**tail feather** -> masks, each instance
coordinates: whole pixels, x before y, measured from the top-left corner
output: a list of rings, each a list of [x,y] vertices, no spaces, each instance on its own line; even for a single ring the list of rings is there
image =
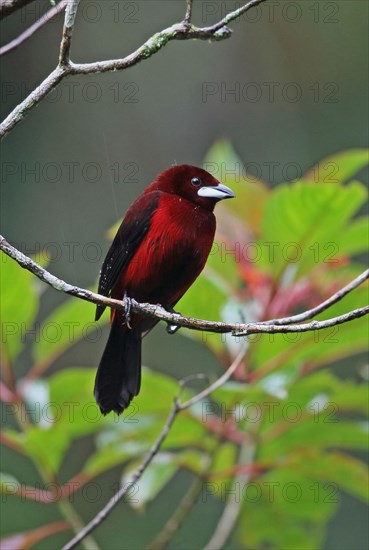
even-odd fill
[[[133,397],[137,395],[140,389],[141,377],[141,331],[133,329],[129,329],[126,325],[122,325],[120,321],[116,320],[112,324],[109,337],[101,360],[98,368],[95,381],[94,394],[96,401],[100,408],[101,412],[105,415],[112,411],[121,414],[129,405]]]

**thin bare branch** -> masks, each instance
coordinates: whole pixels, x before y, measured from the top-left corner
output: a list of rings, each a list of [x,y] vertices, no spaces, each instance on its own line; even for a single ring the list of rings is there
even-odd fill
[[[22,8],[33,1],[34,0],[1,0],[0,3],[0,20],[4,19],[11,14],[18,10]]]
[[[70,54],[72,35],[74,27],[75,19],[78,7],[80,0],[68,0],[65,16],[62,38],[60,46],[59,61],[59,66],[68,67],[70,60]]]
[[[212,32],[216,32],[216,31],[221,29],[230,23],[234,20],[238,18],[252,8],[257,6],[266,0],[252,0],[232,12],[228,13],[224,18],[215,24],[210,27],[207,27],[207,29],[212,29]]]
[[[230,378],[242,361],[245,351],[245,345],[225,373],[213,384],[206,389],[184,403],[180,403],[180,397],[185,384],[181,384],[179,395],[175,399],[172,408],[165,424],[161,432],[140,466],[133,475],[131,481],[120,488],[99,513],[66,545],[63,548],[63,550],[71,550],[88,535],[104,520],[113,509],[135,485],[160,449],[164,441],[169,433],[177,415],[182,411],[188,408],[201,400],[223,384]]]
[[[186,0],[186,11],[184,21],[186,24],[190,24],[192,15],[192,8],[193,0]]]
[[[300,314],[283,318],[276,319],[271,321],[265,321],[261,324],[286,325],[307,320],[308,320],[319,314],[341,300],[354,289],[361,285],[365,280],[369,278],[369,269],[367,269],[343,288],[338,291],[329,298],[315,307]]]
[[[59,84],[65,75],[65,68],[59,66],[51,72],[46,79],[29,94],[26,99],[19,104],[17,106],[3,122],[0,126],[0,138],[1,138],[8,134],[13,127],[20,122],[21,122],[31,109],[36,105],[53,89]]]
[[[201,493],[203,485],[203,480],[197,477],[192,483],[180,502],[179,505],[164,526],[162,530],[158,535],[146,548],[146,550],[163,550],[167,548],[172,538],[181,526],[188,515],[191,511]]]
[[[242,499],[236,499],[231,494],[225,506],[221,517],[211,538],[204,548],[204,550],[222,550],[231,534],[238,520],[242,507],[243,503]],[[234,485],[244,488],[251,478],[251,475],[247,468],[253,461],[256,450],[256,443],[254,440],[253,444],[245,444],[241,447],[238,461],[238,465],[242,465],[243,469],[238,472],[234,479]]]
[[[348,322],[369,314],[369,305],[354,310],[342,315],[323,321],[313,321],[303,324],[279,325],[277,320],[271,320],[268,325],[264,322],[244,323],[233,323],[215,322],[193,318],[185,317],[177,313],[169,312],[159,305],[140,303],[130,298],[130,307],[134,312],[138,312],[146,316],[153,317],[176,325],[194,330],[207,331],[215,333],[231,333],[235,336],[244,336],[261,333],[296,333],[320,330]],[[106,297],[70,284],[53,275],[7,242],[0,234],[0,250],[15,260],[21,266],[34,274],[41,280],[50,285],[57,290],[95,304],[103,305],[126,312],[125,302]],[[358,286],[354,285],[351,290]]]
[[[34,34],[38,30],[57,15],[62,12],[65,7],[67,3],[67,0],[61,0],[60,2],[45,13],[42,17],[23,32],[16,38],[11,41],[7,44],[0,48],[0,56],[4,55],[17,48]]]
[[[241,349],[232,363],[228,368],[215,382],[210,385],[205,389],[193,397],[183,403],[179,404],[178,406],[180,410],[184,410],[188,408],[197,403],[206,397],[207,397],[217,389],[224,385],[231,377],[235,372],[240,365],[247,349],[247,345],[243,343]]]
[[[0,139],[5,136],[25,117],[29,110],[35,106],[54,88],[58,85],[63,78],[70,75],[98,73],[123,70],[149,58],[173,40],[186,40],[190,39],[211,40],[221,40],[229,38],[233,32],[226,25],[247,11],[267,0],[251,0],[241,7],[229,13],[222,19],[213,25],[201,28],[193,25],[185,20],[155,34],[134,52],[124,58],[90,63],[78,64],[72,63],[69,56],[74,19],[79,0],[72,0],[68,4],[60,49],[58,66],[44,81],[9,114],[0,126]],[[185,17],[189,15],[188,4]]]
[[[311,330],[317,330],[345,322],[360,317],[369,313],[369,305],[326,321],[315,321],[300,325],[279,325],[277,320],[271,321],[271,324],[259,323],[242,323],[232,324],[213,322],[183,317],[178,314],[169,313],[159,305],[140,304],[132,299],[131,307],[134,311],[182,326],[198,330],[207,330],[215,332],[231,332],[236,335],[258,333],[299,332],[305,332]],[[117,493],[90,523],[81,530],[72,541],[65,546],[64,550],[72,549],[103,521],[114,507],[134,485],[139,479],[158,451],[169,432],[177,414],[202,400],[224,384],[236,370],[242,361],[247,344],[244,343],[238,355],[224,374],[216,381],[203,391],[183,403],[179,403],[179,397],[175,401],[173,407],[164,427],[157,440],[128,485],[120,489]],[[124,302],[105,297],[69,284],[53,275],[7,242],[4,238],[0,235],[0,249],[20,265],[57,290],[97,304],[104,305],[125,311]],[[339,291],[337,297],[332,297],[324,302],[321,311],[347,294],[368,278],[365,271],[361,276]],[[232,518],[236,521],[236,515]]]
[[[103,521],[104,521],[109,514],[113,509],[135,485],[160,449],[162,444],[169,433],[172,426],[179,411],[178,404],[178,398],[176,398],[166,422],[159,436],[148,453],[140,466],[133,475],[131,480],[128,484],[124,484],[92,520],[69,542],[64,546],[62,550],[70,550],[74,548]]]

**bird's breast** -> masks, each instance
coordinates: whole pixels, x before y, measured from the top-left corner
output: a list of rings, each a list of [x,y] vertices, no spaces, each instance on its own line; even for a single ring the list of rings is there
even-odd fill
[[[175,195],[166,194],[165,200],[161,200],[151,220],[150,228],[128,266],[120,286],[125,288],[129,295],[140,301],[154,301],[168,307],[175,303],[195,280],[203,268],[212,246],[215,232],[215,217],[212,213],[187,200]]]

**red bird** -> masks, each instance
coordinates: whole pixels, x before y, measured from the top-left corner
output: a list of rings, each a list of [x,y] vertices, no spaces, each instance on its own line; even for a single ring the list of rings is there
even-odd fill
[[[187,165],[181,165],[170,168],[159,175],[155,180],[135,201],[128,210],[120,226],[103,264],[99,281],[99,294],[122,300],[125,295],[140,302],[158,303],[170,311],[199,275],[205,264],[213,243],[216,225],[213,209],[219,200],[235,197],[234,193],[203,169]],[[133,313],[128,322],[122,312],[111,310],[111,331],[96,375],[94,395],[103,415],[113,411],[119,414],[128,407],[133,397],[139,393],[141,376],[141,336],[155,326],[158,320]],[[102,316],[105,306],[97,306],[96,321]]]

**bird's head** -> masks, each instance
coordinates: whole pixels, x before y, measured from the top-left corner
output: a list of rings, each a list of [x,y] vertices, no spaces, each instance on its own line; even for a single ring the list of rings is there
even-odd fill
[[[212,211],[217,202],[224,199],[233,198],[235,195],[231,189],[222,184],[209,173],[202,169],[194,166],[186,165],[174,166],[161,173],[150,187],[162,191],[178,195],[208,210]]]

